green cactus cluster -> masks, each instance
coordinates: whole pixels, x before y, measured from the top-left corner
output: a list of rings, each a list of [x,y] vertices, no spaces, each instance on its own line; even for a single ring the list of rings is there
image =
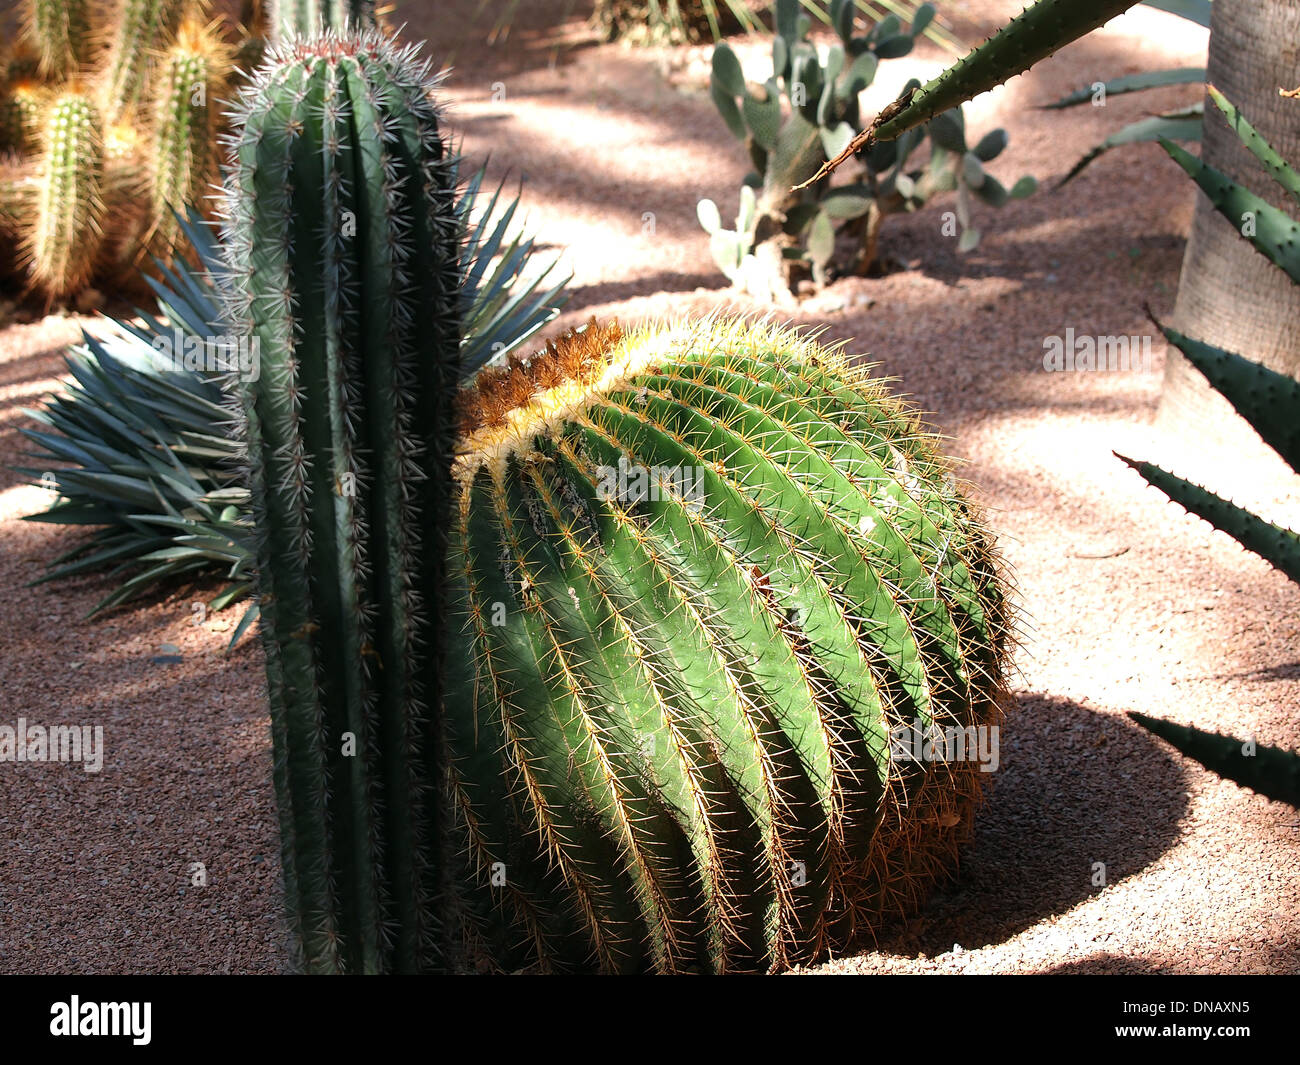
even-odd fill
[[[861,35],[854,0],[832,0],[828,16],[839,40],[821,49],[807,38],[813,22],[796,0],[777,0],[773,5],[773,71],[765,84],[747,84],[737,54],[723,41],[714,48],[710,94],[730,132],[745,144],[755,170],[744,181],[753,192],[753,206],[744,192],[736,231],[713,224],[719,213],[712,201],[701,201],[700,218],[710,236],[715,260],[726,275],[762,299],[788,299],[800,274],[808,272],[819,287],[835,273],[864,273],[878,265],[878,238],[882,221],[887,215],[918,210],[939,193],[957,192],[954,235],[962,251],[972,249],[980,239],[971,214],[974,198],[996,207],[1034,193],[1037,182],[1025,176],[1009,190],[984,168],[1007,144],[1006,132],[995,129],[969,146],[960,103],[897,141],[881,142],[864,155],[851,183],[837,185],[817,176],[863,129],[859,95],[873,83],[881,61],[908,55],[935,15],[933,5],[921,4],[907,29],[896,15],[883,18]],[[852,251],[837,258],[837,247],[846,244]],[[927,157],[917,165],[913,160],[918,151]]]
[[[229,319],[259,346],[260,374],[241,383],[288,906],[307,970],[329,972],[509,970],[764,971],[823,956],[916,904],[968,833],[983,777],[975,757],[908,760],[890,742],[896,727],[976,733],[998,724],[1009,627],[1007,593],[990,540],[947,462],[913,416],[838,354],[790,331],[718,321],[625,333],[593,322],[533,355],[486,368],[460,387],[459,228],[449,156],[426,65],[377,34],[327,33],[278,45],[239,102],[223,215]]]
[[[333,25],[349,19],[376,28],[379,22],[371,0],[283,3],[272,20],[262,15],[258,4],[243,13],[247,25],[228,18],[211,21],[207,0],[117,0],[94,6],[84,0],[23,0],[23,38],[0,74],[0,149],[11,153],[33,181],[58,181],[59,165],[43,154],[55,102],[71,93],[85,99],[102,153],[99,198],[88,205],[69,201],[58,188],[48,189],[47,203],[76,212],[57,219],[0,209],[0,238],[17,247],[26,284],[51,300],[70,298],[92,282],[115,288],[155,256],[166,261],[177,250],[180,231],[174,213],[192,204],[206,210],[207,188],[215,180],[216,142],[224,123],[221,99],[236,77],[236,62],[254,63],[265,44],[250,34],[307,35],[317,23]],[[58,243],[49,239],[51,226],[65,235]],[[25,190],[27,182],[15,179],[10,187]]]

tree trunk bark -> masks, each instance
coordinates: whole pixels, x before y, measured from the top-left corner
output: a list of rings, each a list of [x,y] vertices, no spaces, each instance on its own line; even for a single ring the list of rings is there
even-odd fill
[[[1205,196],[1198,193],[1194,222],[1183,261],[1172,325],[1184,334],[1210,342],[1292,376],[1300,377],[1300,287],[1260,255],[1231,223],[1215,211]],[[1279,88],[1292,88],[1300,78],[1300,4],[1295,0],[1214,0],[1207,77],[1287,160],[1300,166],[1300,101],[1280,97]],[[1248,426],[1175,348],[1169,349],[1159,413],[1161,427],[1193,431],[1219,446],[1239,446],[1254,436]],[[1294,217],[1294,205],[1239,140],[1207,97],[1202,159]]]

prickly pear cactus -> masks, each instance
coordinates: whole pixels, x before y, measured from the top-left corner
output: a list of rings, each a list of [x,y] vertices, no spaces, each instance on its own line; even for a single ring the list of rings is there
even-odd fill
[[[809,339],[765,327],[711,322],[628,334],[593,324],[531,359],[483,373],[462,399],[451,556],[455,609],[442,728],[448,753],[448,821],[462,864],[450,872],[463,936],[496,964],[626,971],[763,971],[822,956],[914,904],[946,867],[970,825],[982,777],[975,760],[908,763],[890,740],[909,725],[975,731],[997,724],[1007,637],[1006,595],[988,539],[934,444],[886,393]]]
[[[279,46],[239,101],[227,187],[225,243],[234,294],[229,312],[257,346],[259,373],[241,385],[258,534],[259,607],[267,665],[288,910],[309,971],[413,971],[445,966],[448,952],[440,920],[447,864],[440,786],[443,752],[438,715],[445,622],[444,564],[459,346],[459,224],[448,157],[426,67],[376,34],[333,34]]]
[[[89,278],[102,241],[104,146],[99,112],[86,96],[70,91],[53,102],[45,120],[37,207],[30,219],[23,239],[31,280],[53,298],[76,291]]]
[[[832,0],[826,11],[839,39],[828,46],[817,46],[808,37],[811,21],[797,0],[774,0],[773,10],[772,74],[763,84],[747,82],[738,56],[724,40],[714,48],[710,94],[727,128],[744,144],[755,170],[746,178],[740,215],[749,222],[735,232],[710,230],[714,259],[735,285],[764,300],[789,301],[800,273],[806,271],[817,286],[826,285],[834,271],[863,274],[878,265],[878,238],[884,217],[920,209],[938,194],[956,191],[956,225],[943,232],[957,239],[958,251],[970,251],[979,241],[971,207],[977,199],[997,208],[1036,191],[1036,181],[1027,176],[1008,189],[984,169],[1008,144],[1004,130],[994,130],[968,145],[960,103],[896,143],[882,143],[861,154],[852,183],[832,186],[821,172],[862,130],[859,96],[874,82],[880,62],[908,55],[935,15],[933,4],[919,5],[907,30],[896,15],[887,15],[859,34],[860,13],[852,0]],[[718,208],[708,199],[699,204],[706,230]],[[745,270],[736,270],[737,248]],[[916,156],[926,157],[922,166],[912,164]]]

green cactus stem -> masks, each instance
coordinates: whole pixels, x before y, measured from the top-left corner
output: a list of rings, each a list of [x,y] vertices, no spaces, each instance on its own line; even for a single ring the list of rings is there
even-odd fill
[[[105,118],[110,125],[116,123],[142,103],[151,66],[180,21],[187,0],[121,0],[107,57],[107,68],[103,77]]]
[[[216,139],[219,101],[228,60],[221,42],[206,28],[187,20],[179,29],[176,42],[167,53],[161,65],[156,94],[153,143],[151,206],[154,230],[151,246],[159,258],[167,259],[181,236],[176,214],[192,204],[202,207],[211,182],[217,177]]]
[[[86,59],[90,42],[90,0],[26,0],[23,16],[23,34],[37,54],[39,74],[45,79],[62,81],[68,79]]]
[[[269,21],[276,41],[296,37],[307,37],[322,29],[341,30],[346,27],[364,31],[379,29],[375,0],[267,0],[269,7]]]
[[[438,717],[446,623],[444,565],[459,343],[459,225],[448,157],[427,65],[377,34],[331,33],[277,46],[238,104],[225,206],[225,244],[234,295],[229,312],[258,347],[259,373],[241,384],[257,528],[260,620],[266,654],[288,908],[308,970],[318,972],[406,972],[451,966],[441,902],[449,860],[443,852],[442,742]]]
[[[10,151],[23,155],[33,152],[39,144],[42,108],[48,92],[38,83],[26,79],[7,85],[0,96],[0,149]]]
[[[103,138],[98,111],[87,97],[74,92],[61,96],[50,106],[43,133],[37,205],[24,234],[24,246],[33,285],[42,288],[51,299],[74,293],[89,280],[103,236]]]

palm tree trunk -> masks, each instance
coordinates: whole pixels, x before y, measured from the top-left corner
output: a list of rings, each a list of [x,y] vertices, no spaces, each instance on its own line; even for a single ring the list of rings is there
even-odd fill
[[[1300,288],[1256,251],[1232,224],[1217,213],[1203,195],[1198,194],[1193,228],[1185,251],[1173,323],[1182,332],[1241,354],[1281,372],[1300,377]],[[1300,79],[1300,4],[1294,0],[1214,0],[1207,77],[1287,160],[1300,163],[1300,102],[1280,97],[1279,88],[1293,88]],[[1160,423],[1170,428],[1194,427],[1198,435],[1222,446],[1242,445],[1254,434],[1176,349],[1170,348],[1160,406]],[[1220,113],[1207,99],[1203,158],[1279,208],[1294,215],[1294,205],[1241,144]]]

